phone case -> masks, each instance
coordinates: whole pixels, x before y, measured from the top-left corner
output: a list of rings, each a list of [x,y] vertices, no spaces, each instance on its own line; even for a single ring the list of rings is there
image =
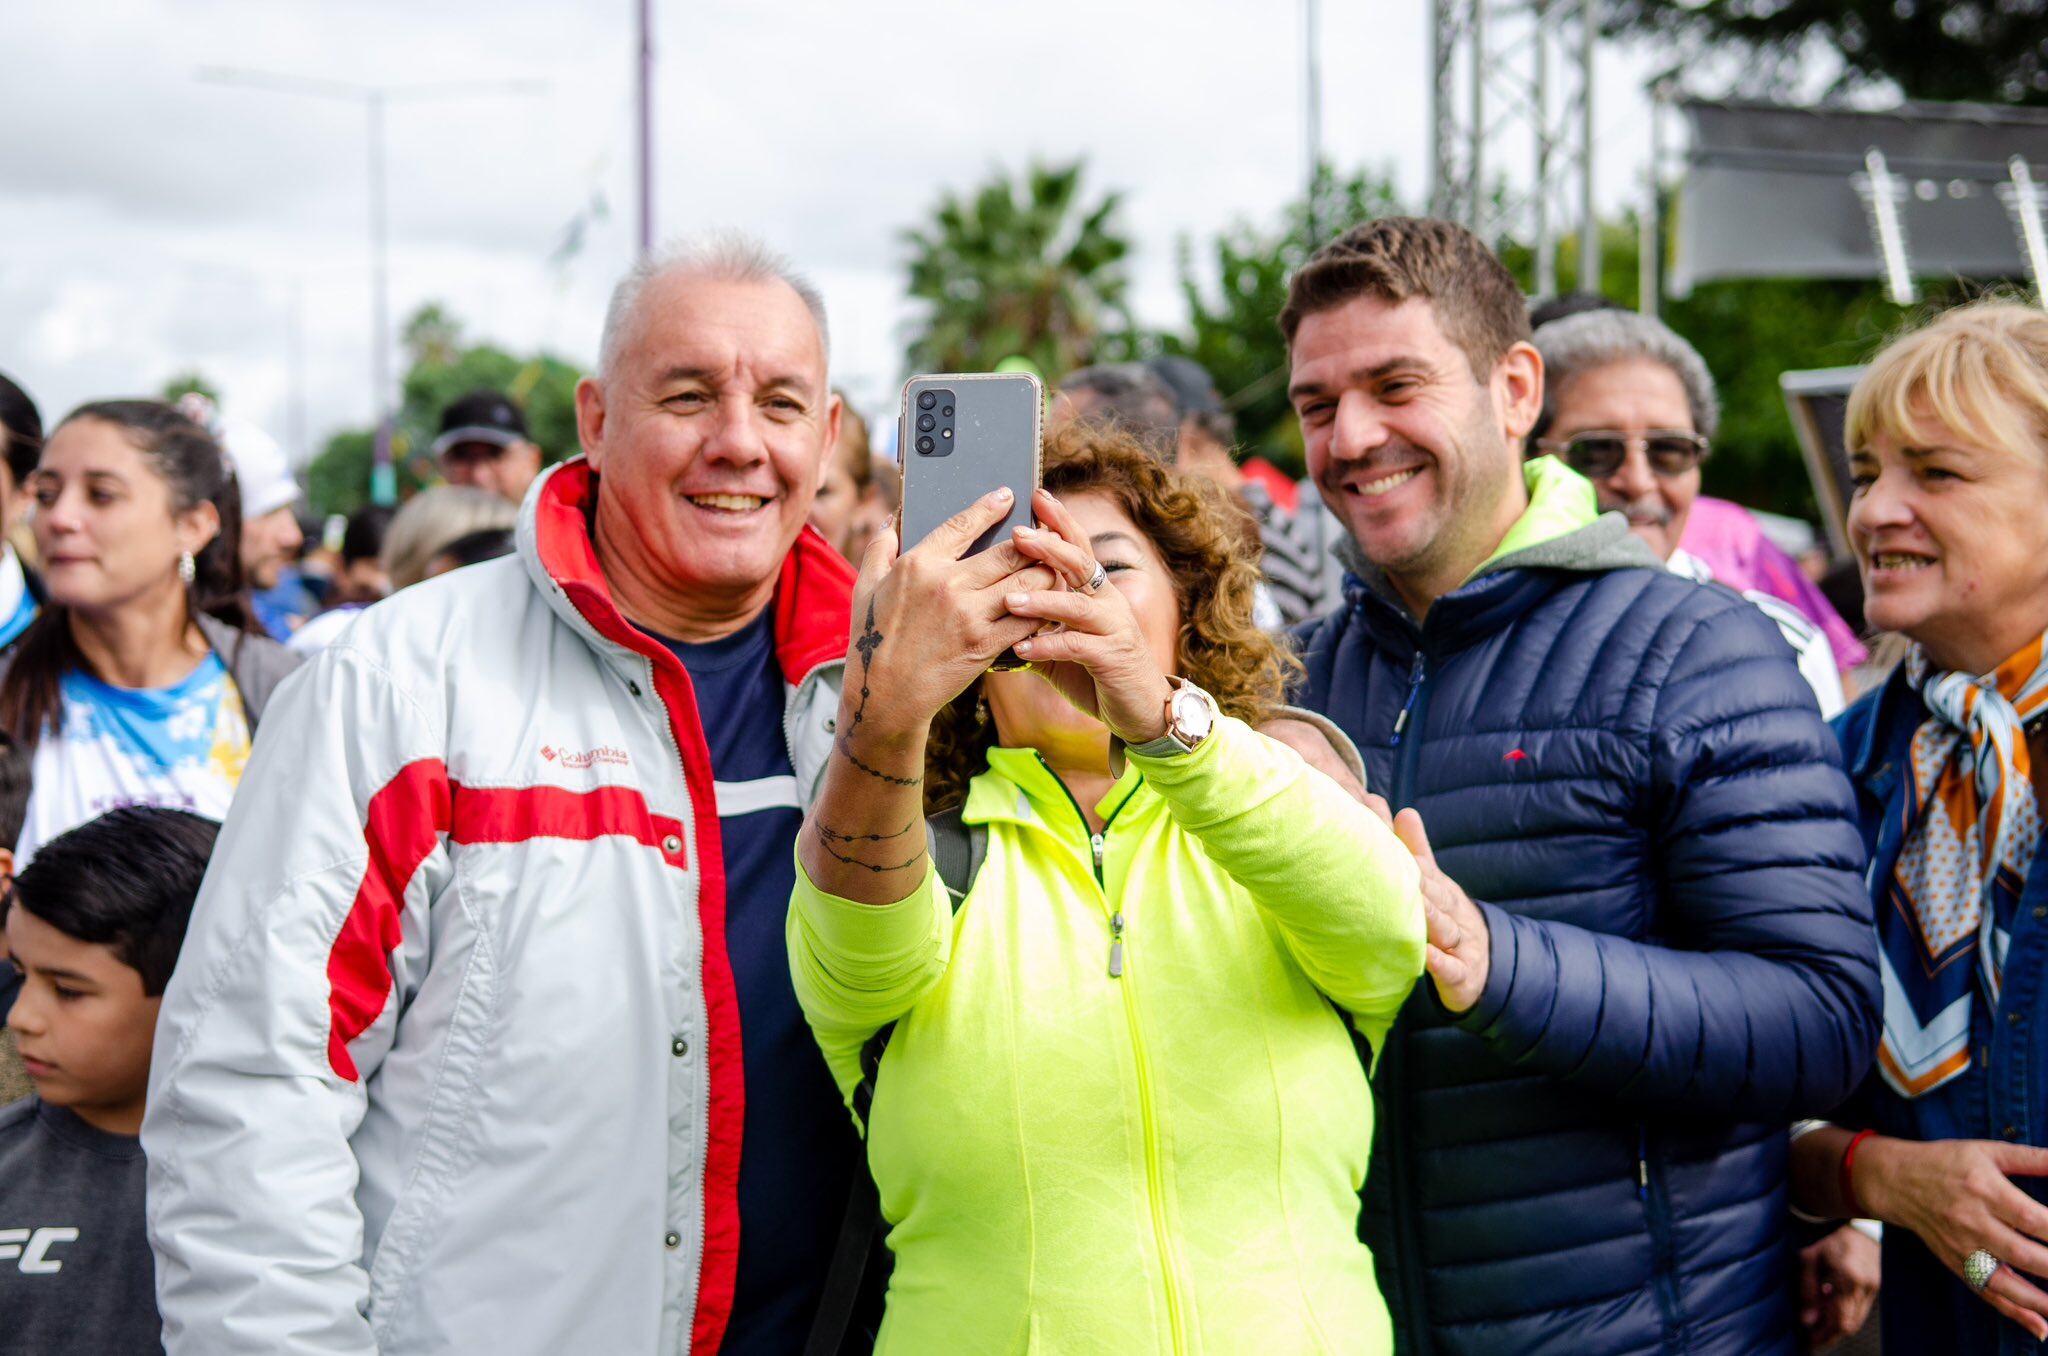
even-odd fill
[[[901,544],[908,551],[939,526],[996,487],[1009,486],[1015,495],[1008,517],[976,540],[970,554],[1008,537],[1014,526],[1032,524],[1031,497],[1040,482],[1043,403],[1042,383],[1029,373],[924,375],[912,378],[904,387],[899,423],[899,454],[903,468]],[[931,410],[919,409],[920,393],[932,391],[936,398]],[[920,428],[921,414],[931,415],[933,428]],[[921,451],[919,438],[930,438],[930,451]]]

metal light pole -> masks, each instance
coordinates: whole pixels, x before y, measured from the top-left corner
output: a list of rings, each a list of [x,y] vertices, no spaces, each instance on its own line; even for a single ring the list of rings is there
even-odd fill
[[[639,218],[638,223],[638,254],[643,257],[652,252],[654,239],[653,119],[653,91],[655,72],[652,38],[652,18],[653,0],[637,0],[637,90]]]
[[[372,333],[371,338],[372,409],[376,428],[371,497],[374,504],[396,504],[396,480],[391,447],[394,420],[388,347],[389,331],[388,228],[385,114],[388,103],[493,94],[528,95],[545,91],[546,82],[534,80],[494,80],[452,81],[407,85],[360,85],[318,78],[229,68],[203,68],[197,77],[204,82],[359,103],[365,108],[368,134],[369,205]]]
[[[1486,127],[1486,74],[1488,66],[1486,19],[1486,0],[1471,0],[1468,31],[1471,59],[1471,78],[1469,96],[1467,165],[1469,176],[1469,217],[1466,224],[1483,237],[1490,238],[1492,232],[1487,222],[1485,206],[1486,193],[1484,180]]]
[[[1594,153],[1596,130],[1594,115],[1595,58],[1599,29],[1600,0],[1581,0],[1582,8],[1580,34],[1580,85],[1581,231],[1578,285],[1580,291],[1598,294],[1601,290],[1601,242],[1595,191],[1596,157]]]
[[[368,123],[371,264],[372,338],[371,349],[372,387],[375,396],[372,476],[370,490],[372,504],[388,506],[397,503],[395,467],[392,452],[393,422],[388,346],[389,335],[388,223],[385,143],[385,93],[376,89],[364,97]]]
[[[1650,146],[1645,198],[1639,218],[1638,310],[1653,319],[1659,315],[1664,274],[1666,121],[1668,106],[1681,88],[1682,67],[1674,66],[1649,79],[1645,87],[1650,102],[1649,119]]]
[[[1531,203],[1536,295],[1547,297],[1557,293],[1556,254],[1551,225],[1551,178],[1555,136],[1552,124],[1549,64],[1551,44],[1545,32],[1549,0],[1535,0],[1532,6],[1536,30],[1533,54],[1532,92],[1535,121],[1535,151],[1534,184]]]
[[[300,458],[307,455],[308,428],[306,396],[306,372],[304,327],[305,278],[301,276],[293,278],[289,315],[288,385],[289,389],[288,445]]]
[[[1305,144],[1307,164],[1306,222],[1309,248],[1313,252],[1321,243],[1321,224],[1317,219],[1315,193],[1322,160],[1321,137],[1321,88],[1319,50],[1319,0],[1304,0],[1305,78]]]
[[[1460,222],[1487,239],[1518,238],[1530,241],[1539,294],[1560,286],[1556,255],[1576,220],[1580,251],[1579,287],[1597,288],[1601,244],[1595,215],[1593,85],[1601,0],[1432,0],[1431,212]],[[1530,170],[1526,186],[1505,175],[1489,184],[1489,168],[1496,159]],[[1534,154],[1527,163],[1518,157],[1525,135]],[[1511,144],[1515,151],[1495,157]]]
[[[2037,304],[2048,308],[2048,228],[2044,228],[2043,206],[2048,200],[2048,192],[2034,180],[2030,167],[2023,156],[2015,155],[2008,158],[2009,183],[1998,186],[1998,195],[2008,206],[2035,291]]]

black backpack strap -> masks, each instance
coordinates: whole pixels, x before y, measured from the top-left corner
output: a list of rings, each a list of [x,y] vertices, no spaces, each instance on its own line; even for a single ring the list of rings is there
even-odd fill
[[[948,892],[955,913],[962,906],[986,855],[988,832],[986,824],[966,824],[961,806],[930,816],[927,821],[928,849],[934,868]]]
[[[858,1147],[847,1205],[819,1303],[803,1349],[803,1356],[839,1356],[850,1332],[880,1228],[878,1192],[865,1160],[865,1145]]]
[[[804,1356],[836,1356],[849,1330],[880,1223],[878,1194],[863,1151],[821,1300],[804,1351]],[[988,832],[985,824],[967,824],[958,806],[927,819],[927,846],[934,868],[948,893],[953,912],[958,913],[987,854]],[[893,1022],[877,1031],[863,1046],[860,1055],[861,1079],[851,1101],[865,1131],[881,1061],[893,1031]]]

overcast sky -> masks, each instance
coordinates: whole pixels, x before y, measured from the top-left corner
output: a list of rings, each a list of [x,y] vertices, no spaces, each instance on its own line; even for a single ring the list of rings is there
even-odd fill
[[[547,82],[535,97],[473,96],[396,104],[389,115],[392,328],[424,300],[443,301],[473,337],[590,360],[606,293],[634,248],[632,0],[178,0],[73,0],[9,6],[0,23],[0,367],[32,390],[50,420],[83,399],[152,391],[180,370],[203,370],[235,410],[310,448],[370,414],[367,140],[361,106],[201,83],[201,68],[226,66],[364,83],[520,79]],[[1176,320],[1175,244],[1245,218],[1269,221],[1304,177],[1303,21],[1296,0],[1040,0],[1027,6],[942,4],[934,0],[656,0],[658,230],[664,237],[719,225],[749,228],[792,257],[824,287],[834,330],[834,375],[867,414],[893,409],[905,320],[898,230],[918,220],[944,187],[971,185],[992,167],[1086,154],[1094,186],[1124,189],[1138,312],[1149,322]],[[1427,191],[1428,0],[1322,0],[1325,154],[1341,168],[1386,167],[1414,200]],[[1603,201],[1632,200],[1647,153],[1642,79],[1656,64],[1651,53],[1604,53],[1598,89]],[[550,261],[566,227],[599,197],[611,208],[567,264]],[[294,334],[302,344],[304,383],[294,381]]]

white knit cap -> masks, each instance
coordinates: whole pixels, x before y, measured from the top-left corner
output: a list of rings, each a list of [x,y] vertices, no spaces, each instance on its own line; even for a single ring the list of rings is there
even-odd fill
[[[233,466],[240,488],[242,515],[245,521],[257,519],[296,502],[301,492],[293,477],[286,454],[280,443],[255,424],[232,416],[220,416],[214,421],[213,432]]]

